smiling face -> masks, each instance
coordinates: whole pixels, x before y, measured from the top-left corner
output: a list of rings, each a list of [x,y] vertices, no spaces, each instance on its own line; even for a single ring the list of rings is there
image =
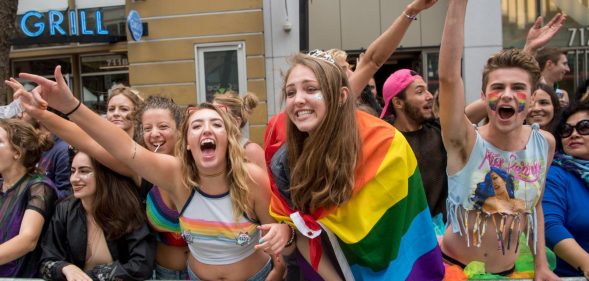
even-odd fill
[[[129,119],[129,115],[134,109],[134,105],[132,101],[128,98],[121,94],[119,94],[114,96],[109,100],[107,112],[106,116],[108,121],[114,124],[127,132],[133,128],[133,122]]]
[[[74,197],[83,200],[92,200],[96,193],[96,180],[94,172],[94,168],[91,161],[89,156],[86,153],[78,152],[74,157],[72,162],[71,169],[70,180],[72,187]]]
[[[484,98],[487,104],[487,112],[490,122],[498,129],[503,132],[509,131],[522,125],[527,115],[527,106],[530,100],[531,85],[530,80],[530,75],[525,70],[518,68],[502,68],[491,71],[488,75],[488,81],[483,98]]]
[[[554,117],[554,106],[548,93],[541,89],[537,89],[532,96],[532,105],[526,120],[528,124],[538,123],[541,128],[545,129],[550,123]]]
[[[585,160],[589,160],[589,135],[581,135],[575,128],[571,135],[566,138],[562,138],[562,143],[564,152],[574,157],[579,158]],[[572,126],[574,126],[578,123],[583,120],[589,120],[589,112],[585,111],[580,111],[573,114],[567,119],[566,123]]]
[[[320,85],[315,75],[311,69],[302,65],[297,65],[292,68],[286,82],[285,88],[286,100],[286,112],[289,118],[300,131],[310,133],[318,127],[326,116],[327,108],[325,98],[321,90]]]
[[[554,62],[552,61],[548,61],[547,64],[547,70],[548,70],[546,74],[551,76],[551,80],[557,82],[563,80],[565,76],[570,70],[568,63],[567,56],[564,54],[560,54],[558,61]]]
[[[188,129],[186,133],[187,141],[187,149],[190,150],[193,157],[200,172],[210,174],[218,172],[226,167],[227,160],[226,159],[228,143],[228,138],[225,123],[220,115],[213,109],[200,109],[193,113],[188,119]]]
[[[156,151],[160,153],[172,155],[174,151],[174,147],[176,143],[178,132],[176,123],[169,110],[165,109],[156,108],[150,109],[144,112],[142,116],[142,120],[143,138],[146,148],[152,151]]]

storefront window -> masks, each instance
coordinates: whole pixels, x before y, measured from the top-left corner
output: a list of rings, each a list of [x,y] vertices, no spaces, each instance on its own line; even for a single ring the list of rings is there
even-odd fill
[[[129,78],[128,73],[128,60],[126,54],[110,54],[108,55],[102,55],[84,56],[80,57],[81,80],[82,90],[81,96],[83,103],[91,109],[100,114],[106,113],[106,103],[109,91],[113,86],[121,84],[128,85]]]
[[[222,93],[226,91],[235,91],[241,93],[247,92],[246,85],[245,54],[244,53],[243,42],[237,43],[205,44],[196,46],[197,60],[197,85],[199,101],[211,101],[216,93]]]
[[[59,57],[55,58],[49,58],[29,60],[16,60],[12,61],[12,77],[16,77],[16,79],[24,85],[27,90],[32,90],[36,86],[34,83],[18,78],[18,74],[22,72],[31,73],[42,76],[49,79],[54,79],[54,72],[57,65],[61,65],[61,71],[71,89],[72,85],[71,81],[72,75],[72,65],[70,57]]]

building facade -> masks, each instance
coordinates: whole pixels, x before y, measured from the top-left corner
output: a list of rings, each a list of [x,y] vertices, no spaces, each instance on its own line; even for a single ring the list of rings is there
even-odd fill
[[[87,105],[100,113],[106,111],[106,100],[110,87],[120,83],[134,86],[145,96],[157,94],[171,97],[180,105],[196,104],[211,99],[214,93],[230,90],[255,93],[261,101],[244,133],[260,145],[268,118],[283,108],[282,88],[283,74],[288,68],[288,56],[300,50],[339,48],[348,51],[351,64],[399,15],[411,0],[324,0],[318,1],[298,0],[227,0],[205,1],[169,0],[54,0],[48,1],[20,0],[17,19],[18,33],[11,52],[11,69],[14,76],[21,72],[31,72],[52,78],[55,65],[60,64],[72,90]],[[482,67],[490,55],[503,48],[522,47],[528,30],[538,15],[549,20],[557,11],[569,14],[566,25],[549,45],[567,50],[571,71],[560,86],[570,92],[588,78],[589,56],[589,0],[471,0],[467,11],[463,72],[468,102],[480,97]],[[375,76],[379,89],[393,70],[409,67],[423,74],[433,93],[437,88],[438,54],[448,1],[441,0],[435,6],[421,13],[409,29],[396,52]],[[143,28],[142,37],[133,39],[127,19],[132,10],[140,14],[140,23],[133,26]]]

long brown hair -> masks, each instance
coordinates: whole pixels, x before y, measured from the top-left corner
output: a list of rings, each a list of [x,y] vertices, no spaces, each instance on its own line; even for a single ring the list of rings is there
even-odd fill
[[[195,107],[189,107],[182,122],[181,129],[181,136],[178,141],[175,148],[175,153],[182,163],[181,173],[183,186],[190,190],[199,185],[200,180],[199,173],[195,160],[190,152],[186,149],[188,144],[187,139],[190,117],[196,112],[203,109],[209,109],[218,113],[222,119],[227,133],[228,143],[226,157],[226,175],[229,185],[229,192],[234,211],[235,218],[237,218],[242,214],[252,215],[253,206],[249,199],[250,191],[247,182],[250,177],[246,167],[245,153],[243,148],[239,141],[240,135],[239,129],[227,112],[224,111],[209,103],[202,103]]]
[[[145,222],[144,211],[138,197],[137,188],[132,179],[121,175],[101,164],[92,157],[88,156],[92,165],[96,183],[96,191],[93,203],[93,208],[90,212],[98,225],[103,231],[107,240],[112,240],[117,239],[141,227]],[[84,152],[75,152],[76,155]]]
[[[351,198],[355,181],[354,174],[356,165],[361,149],[361,142],[355,114],[353,96],[350,92],[347,98],[343,100],[342,91],[345,86],[349,89],[347,77],[341,68],[334,64],[325,60],[302,54],[295,54],[292,59],[291,68],[287,73],[284,80],[284,86],[293,67],[297,65],[308,67],[316,76],[326,104],[326,114],[324,118],[311,135],[300,131],[289,118],[287,125],[287,142],[289,166],[291,173],[290,190],[292,200],[296,208],[304,212],[312,212],[319,208],[330,208],[343,203]],[[282,94],[286,97],[285,87]]]

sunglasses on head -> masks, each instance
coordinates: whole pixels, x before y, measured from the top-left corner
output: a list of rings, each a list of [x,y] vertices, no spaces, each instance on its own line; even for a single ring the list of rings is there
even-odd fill
[[[565,124],[561,127],[559,131],[561,138],[567,138],[571,136],[573,132],[573,130],[576,130],[579,135],[589,135],[589,120],[582,120],[577,123],[574,126],[569,124]]]

